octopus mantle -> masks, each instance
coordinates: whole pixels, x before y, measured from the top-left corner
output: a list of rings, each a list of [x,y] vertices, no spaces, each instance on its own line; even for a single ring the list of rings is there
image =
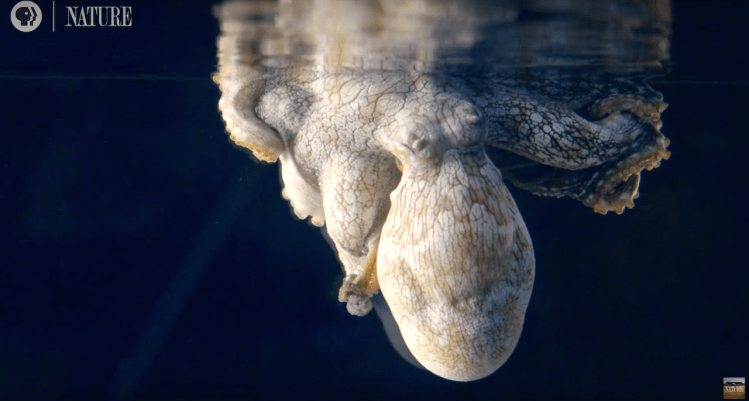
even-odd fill
[[[410,353],[428,370],[447,379],[463,381],[476,380],[492,373],[507,360],[519,340],[534,281],[534,255],[528,231],[503,180],[539,195],[571,196],[600,214],[634,207],[642,169],[652,169],[669,156],[667,139],[660,133],[660,114],[665,108],[661,95],[648,87],[623,80],[611,80],[579,72],[529,71],[467,79],[408,71],[324,71],[290,69],[272,72],[225,64],[214,77],[222,92],[219,106],[232,140],[265,162],[281,161],[283,193],[298,217],[326,227],[346,274],[338,297],[352,315],[365,315],[373,307],[370,298],[381,290]],[[516,166],[550,166],[531,175]]]

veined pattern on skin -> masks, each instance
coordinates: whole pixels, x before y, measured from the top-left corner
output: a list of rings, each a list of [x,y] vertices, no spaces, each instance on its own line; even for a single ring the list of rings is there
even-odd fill
[[[661,95],[647,85],[598,71],[563,68],[513,68],[460,76],[438,61],[440,46],[462,40],[467,48],[479,35],[480,7],[461,15],[450,14],[460,35],[438,34],[441,2],[411,2],[409,6],[386,2],[321,1],[294,3],[229,3],[215,10],[223,30],[218,42],[219,68],[214,77],[222,93],[219,106],[232,140],[266,162],[280,161],[285,197],[298,217],[327,230],[346,274],[338,296],[352,315],[365,315],[373,308],[370,298],[381,292],[408,350],[423,367],[444,378],[466,382],[488,376],[508,359],[519,339],[533,286],[535,265],[532,241],[504,180],[539,195],[573,197],[600,214],[634,207],[643,168],[650,170],[669,157],[668,140],[660,132],[660,115],[666,106]],[[398,57],[399,46],[386,44],[399,33],[416,37],[409,56]],[[500,19],[513,19],[512,6],[505,5],[491,14]],[[274,12],[273,23],[261,16]],[[549,166],[538,174],[533,166]],[[514,166],[506,160],[524,160]],[[361,32],[378,32],[368,37]]]

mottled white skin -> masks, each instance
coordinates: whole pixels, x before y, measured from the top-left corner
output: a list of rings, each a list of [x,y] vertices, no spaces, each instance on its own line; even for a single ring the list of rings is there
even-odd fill
[[[373,307],[370,299],[377,291],[378,313],[398,325],[388,324],[390,341],[406,343],[397,351],[411,362],[450,380],[476,380],[490,374],[507,360],[518,342],[533,284],[534,270],[533,247],[522,219],[502,179],[538,195],[569,196],[600,213],[634,207],[642,168],[655,168],[668,154],[668,140],[660,134],[659,116],[665,107],[661,95],[646,86],[624,80],[544,69],[488,71],[457,79],[439,59],[440,48],[468,48],[477,35],[476,22],[513,20],[517,15],[514,3],[486,9],[473,7],[482,2],[320,1],[312,2],[230,3],[220,7],[219,70],[215,77],[223,93],[219,105],[232,140],[264,162],[281,161],[283,196],[290,201],[296,215],[326,229],[346,274],[338,296],[352,314],[365,315]],[[525,165],[544,164],[555,169],[536,175],[524,175],[522,169],[498,171],[495,162],[506,168],[518,154]],[[270,10],[276,10],[273,24],[265,16]]]
[[[623,209],[636,194],[639,173],[654,158],[668,157],[665,138],[658,132],[656,118],[664,106],[655,101],[634,106],[625,95],[597,102],[590,113],[601,120],[587,121],[569,109],[569,101],[553,102],[499,85],[478,90],[468,82],[418,72],[326,72],[294,70],[262,77],[253,71],[224,67],[216,77],[223,93],[220,106],[234,142],[251,149],[260,160],[280,160],[285,195],[299,218],[310,217],[313,225],[325,224],[346,274],[338,297],[353,315],[364,315],[371,310],[370,296],[381,290],[411,354],[427,369],[444,378],[461,381],[477,380],[492,373],[507,360],[518,342],[533,285],[534,259],[530,236],[499,172],[485,152],[486,142],[566,171],[529,180],[511,177],[514,184],[544,195],[570,195],[599,211]]]
[[[381,289],[411,353],[429,370],[451,380],[476,380],[493,372],[509,357],[519,338],[533,283],[533,253],[530,239],[515,204],[504,185],[500,173],[484,153],[486,128],[479,111],[447,82],[435,76],[399,72],[371,74],[348,73],[320,74],[297,72],[293,79],[285,76],[278,85],[267,79],[261,95],[222,98],[221,109],[254,109],[259,120],[272,127],[281,141],[285,146],[277,157],[282,162],[283,192],[300,218],[310,217],[315,225],[325,224],[346,273],[340,296],[352,314],[363,315],[371,310],[370,296]],[[251,135],[255,147],[266,151],[273,148],[260,140],[267,131]],[[217,78],[224,91],[227,74]]]
[[[517,208],[502,180],[499,172],[480,148],[467,151],[450,149],[436,162],[404,163],[404,175],[401,183],[391,196],[392,208],[383,230],[377,262],[379,283],[408,347],[419,362],[433,373],[450,380],[465,381],[480,379],[494,372],[510,356],[520,336],[534,280],[534,258],[530,238]]]
[[[391,194],[391,209],[382,231],[377,262],[379,284],[411,353],[428,370],[444,378],[460,381],[476,380],[492,374],[510,355],[519,339],[534,280],[534,258],[530,238],[517,208],[502,180],[500,173],[484,152],[486,131],[479,111],[448,88],[435,84],[435,94],[423,94],[426,104],[395,114],[399,123],[383,140],[389,151],[396,155],[404,170],[399,186]]]

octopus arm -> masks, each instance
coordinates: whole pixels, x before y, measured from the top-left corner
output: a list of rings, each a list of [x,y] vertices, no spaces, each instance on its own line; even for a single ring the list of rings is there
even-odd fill
[[[324,165],[320,182],[328,234],[336,246],[337,254],[345,272],[344,280],[339,292],[339,301],[347,303],[347,310],[354,315],[362,316],[368,313],[373,306],[369,298],[379,290],[376,268],[376,259],[381,230],[390,206],[388,195],[397,184],[399,175],[391,158],[384,163],[377,157],[372,155],[348,160],[341,160],[333,156]]]
[[[650,135],[642,137],[626,152],[616,159],[599,166],[573,171],[551,168],[509,169],[504,172],[504,178],[520,188],[541,196],[570,197],[581,202],[586,206],[593,208],[596,213],[606,214],[609,210],[621,214],[627,208],[634,208],[634,200],[639,197],[639,186],[643,169],[651,170],[659,166],[662,159],[668,159],[671,153],[665,150],[669,142],[663,135],[653,129]]]
[[[668,159],[671,153],[666,150],[669,142],[660,132],[660,113],[667,107],[658,96],[645,97],[640,95],[614,94],[577,111],[571,109],[569,101],[554,102],[545,97],[514,89],[494,88],[501,97],[494,99],[483,99],[489,127],[487,145],[515,153],[543,165],[554,167],[549,173],[528,177],[510,170],[504,176],[515,185],[539,195],[573,197],[602,215],[611,210],[621,214],[625,208],[634,206],[633,200],[637,197],[641,170],[659,167],[661,159]]]
[[[239,146],[249,150],[259,160],[267,162],[275,162],[286,148],[279,133],[259,119],[256,112],[260,97],[264,92],[264,79],[255,71],[246,66],[222,65],[213,77],[214,81],[218,84],[222,94],[218,106],[226,125],[226,129],[230,135],[230,139]],[[222,38],[219,42],[219,49],[227,53],[231,53],[230,49],[225,49],[232,44]]]

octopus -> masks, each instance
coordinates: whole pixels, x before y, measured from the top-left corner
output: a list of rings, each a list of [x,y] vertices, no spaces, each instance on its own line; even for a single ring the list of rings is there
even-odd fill
[[[669,140],[662,135],[660,115],[666,107],[661,94],[644,84],[622,79],[605,79],[598,74],[558,69],[509,71],[466,77],[424,68],[365,69],[343,68],[270,68],[239,61],[247,44],[228,35],[219,40],[219,67],[214,79],[221,91],[219,107],[231,140],[265,163],[280,162],[284,196],[297,216],[327,230],[345,274],[338,296],[351,315],[364,316],[372,310],[374,297],[381,294],[407,348],[420,365],[442,378],[466,382],[487,377],[507,361],[519,341],[534,282],[535,264],[532,240],[506,183],[538,195],[574,198],[597,213],[621,212],[634,206],[643,170],[657,168],[669,155]]]

